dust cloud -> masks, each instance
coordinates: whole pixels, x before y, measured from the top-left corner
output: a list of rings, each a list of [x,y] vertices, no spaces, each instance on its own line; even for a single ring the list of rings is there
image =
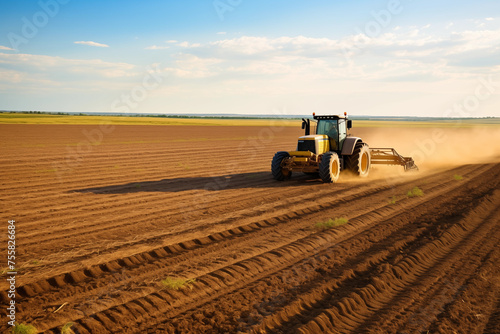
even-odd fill
[[[466,164],[476,164],[500,161],[500,127],[494,126],[483,127],[458,128],[449,127],[441,128],[413,128],[409,127],[403,128],[364,128],[352,129],[352,135],[360,137],[372,148],[395,148],[398,153],[406,157],[412,157],[421,171],[432,170],[438,168],[443,168]]]

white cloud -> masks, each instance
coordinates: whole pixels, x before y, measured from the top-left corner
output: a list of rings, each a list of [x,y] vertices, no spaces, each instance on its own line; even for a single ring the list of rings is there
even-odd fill
[[[442,43],[445,39],[428,34],[423,34],[419,28],[404,31],[385,33],[375,38],[371,38],[363,34],[347,36],[341,39],[317,38],[301,36],[290,37],[286,36],[275,38],[252,36],[244,36],[236,38],[219,40],[202,45],[194,44],[198,50],[191,50],[194,54],[202,56],[214,56],[226,59],[239,59],[264,58],[285,55],[290,55],[314,58],[319,57],[343,57],[346,53],[352,55],[362,53],[381,52],[383,47],[388,56],[393,51],[415,47],[426,48],[434,48],[436,44]],[[188,48],[194,46],[184,41],[181,45]]]
[[[91,46],[98,47],[109,47],[109,45],[99,43],[91,41],[76,41],[73,43],[78,44]]]
[[[218,72],[213,67],[213,66],[222,62],[222,60],[213,58],[205,58],[205,59],[189,54],[179,54],[174,67],[167,67],[163,69],[167,73],[172,74],[180,78],[204,78],[216,75]]]
[[[168,109],[178,112],[196,110],[200,112],[245,112],[266,113],[269,106],[286,104],[302,112],[320,106],[359,111],[386,110],[384,103],[391,99],[411,100],[414,110],[426,110],[437,95],[447,95],[432,106],[438,116],[440,105],[447,104],[452,96],[472,93],[466,90],[475,85],[478,77],[500,74],[500,28],[492,29],[497,24],[489,22],[485,28],[477,28],[474,21],[466,24],[458,21],[444,30],[447,23],[420,26],[389,28],[379,35],[371,38],[363,34],[354,34],[338,38],[322,38],[303,36],[242,36],[233,38],[219,32],[212,41],[203,43],[176,40],[160,41],[155,45],[147,46],[147,50],[170,49],[166,52],[159,52],[156,62],[161,60],[161,74],[169,76],[154,92],[143,106],[157,104],[158,110],[144,110],[151,112]],[[3,79],[0,88],[9,89],[9,85],[17,87],[26,87],[32,92],[52,90],[55,97],[62,90],[72,89],[86,96],[84,92],[94,90],[114,97],[123,94],[116,87],[124,87],[124,93],[142,80],[145,70],[131,64],[98,60],[84,60],[34,55],[15,55],[0,51],[0,75]],[[401,109],[391,109],[395,114]]]
[[[170,47],[168,46],[161,46],[154,45],[144,48],[147,50],[160,50],[167,49]]]
[[[244,36],[239,38],[233,39],[228,39],[214,42],[210,44],[213,47],[234,52],[246,54],[250,55],[260,53],[266,51],[270,51],[274,49],[273,43],[268,38],[264,37],[258,37]]]
[[[495,19],[491,17],[489,17],[484,19],[487,21],[494,21]]]
[[[400,27],[372,38],[362,34],[352,35],[339,39],[298,36],[285,36],[273,38],[261,36],[245,36],[223,39],[201,44],[192,44],[186,41],[179,44],[187,50],[177,60],[164,70],[174,77],[193,80],[210,77],[213,83],[239,82],[242,87],[256,86],[248,90],[257,90],[264,94],[270,82],[284,86],[280,90],[287,91],[286,87],[295,87],[288,93],[297,94],[307,86],[313,91],[323,91],[323,86],[319,90],[318,83],[323,83],[327,90],[333,82],[349,80],[368,82],[439,82],[445,80],[470,80],[486,70],[485,64],[500,64],[497,59],[500,52],[490,46],[500,44],[500,30],[475,29],[450,33],[429,24],[424,26]],[[478,52],[482,58],[477,58]]]
[[[463,52],[485,50],[491,49],[492,46],[500,44],[500,29],[498,30],[469,30],[460,32],[456,32],[452,34],[452,39],[457,42],[457,46],[446,51],[449,54],[455,54]]]
[[[12,54],[0,53],[0,70],[10,71],[9,78],[21,79],[25,80],[29,77],[36,78],[46,83],[50,82],[54,85],[58,86],[64,82],[69,82],[95,80],[109,80],[137,76],[138,74],[134,65],[123,63],[114,63],[96,59],[91,60],[71,59],[60,57],[41,55],[19,54]]]
[[[4,46],[0,45],[0,50],[15,51],[15,50],[9,47]]]
[[[345,53],[353,55],[361,51],[364,53],[375,52],[379,53],[383,46],[388,53],[389,49],[405,49],[409,47],[422,47],[433,46],[443,40],[429,35],[423,35],[420,30],[415,28],[409,31],[399,33],[393,32],[384,34],[376,38],[370,38],[363,34],[354,35],[348,36],[342,39],[316,38],[302,36],[290,37],[286,36],[274,38],[247,36],[231,39],[227,39],[216,41],[203,45],[196,44],[197,51],[191,50],[196,54],[202,56],[215,56],[227,59],[237,59],[244,57],[244,59],[273,57],[283,55],[291,55],[315,58],[316,57],[344,57]],[[187,42],[185,42],[181,45],[187,47],[193,46]]]
[[[186,48],[196,48],[201,46],[201,44],[199,43],[190,43],[186,41],[179,43],[176,45]]]

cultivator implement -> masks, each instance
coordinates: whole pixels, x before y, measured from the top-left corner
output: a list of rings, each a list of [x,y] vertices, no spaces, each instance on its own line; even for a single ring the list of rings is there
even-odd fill
[[[398,153],[397,153],[395,149],[391,148],[370,148],[371,158],[371,164],[388,165],[399,165],[403,166],[405,171],[415,170],[418,171],[418,168],[414,161],[411,157],[404,157]]]

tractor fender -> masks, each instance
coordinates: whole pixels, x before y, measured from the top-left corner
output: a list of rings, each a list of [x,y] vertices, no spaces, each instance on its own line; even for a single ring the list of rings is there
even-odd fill
[[[352,155],[355,147],[358,142],[362,142],[362,139],[358,137],[347,137],[344,141],[341,154],[344,155]]]

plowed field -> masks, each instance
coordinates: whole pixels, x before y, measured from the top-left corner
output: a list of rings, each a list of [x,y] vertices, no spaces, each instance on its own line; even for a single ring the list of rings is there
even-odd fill
[[[5,227],[7,220],[16,220],[17,284],[16,321],[32,324],[41,332],[60,333],[62,326],[72,321],[74,333],[483,333],[500,333],[500,169],[498,129],[481,131],[488,140],[474,150],[465,146],[477,131],[468,129],[446,129],[430,143],[434,129],[407,130],[364,128],[353,131],[374,146],[393,146],[404,154],[417,153],[421,172],[403,174],[400,167],[375,168],[366,180],[342,174],[337,184],[325,184],[310,176],[295,174],[291,181],[277,182],[270,177],[270,162],[275,151],[293,149],[301,127],[135,126],[108,127],[69,125],[0,125],[1,160],[0,208]],[[318,227],[318,223],[341,217],[349,222],[327,229]],[[166,278],[189,280],[178,291],[162,283]],[[0,286],[1,305],[8,303],[6,274],[2,275]],[[8,333],[6,306],[2,306],[0,330]],[[416,186],[423,191],[423,196],[407,196]],[[2,250],[6,250],[6,226],[1,234]],[[6,268],[6,251],[0,263]]]

